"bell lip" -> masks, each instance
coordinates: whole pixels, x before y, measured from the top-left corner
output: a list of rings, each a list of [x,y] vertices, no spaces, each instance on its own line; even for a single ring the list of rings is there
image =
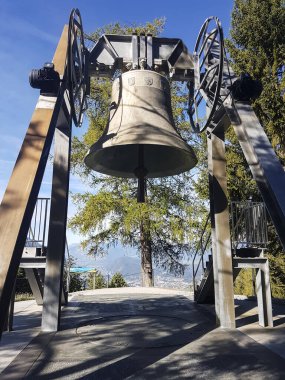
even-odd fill
[[[99,164],[96,165],[96,158],[103,150],[105,154],[107,151],[115,148],[111,146],[112,147],[97,149],[92,151],[92,147],[97,143],[95,143],[89,150],[84,158],[84,162],[86,166],[90,169],[102,174],[108,175],[120,178],[137,178],[134,173],[130,171],[124,172],[118,170],[110,169],[105,166],[104,168]],[[167,170],[153,172],[146,175],[146,178],[160,178],[178,175],[191,170],[198,164],[198,160],[194,151],[192,147],[188,145],[188,149],[185,149],[177,147],[170,147],[176,151],[185,152],[188,158],[183,165],[177,168],[170,168]],[[167,147],[163,145],[155,144],[140,144],[146,146],[146,145],[153,146]],[[131,144],[127,144],[123,145],[118,145],[115,147],[124,146],[133,145]]]

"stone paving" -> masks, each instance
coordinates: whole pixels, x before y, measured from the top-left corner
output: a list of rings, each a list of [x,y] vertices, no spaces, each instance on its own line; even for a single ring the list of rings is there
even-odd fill
[[[0,348],[0,362],[1,380],[8,379],[177,379],[240,379],[244,377],[251,379],[285,379],[285,306],[274,306],[275,327],[271,329],[258,327],[256,305],[253,301],[237,300],[236,311],[238,330],[225,330],[215,327],[214,319],[211,307],[195,305],[188,293],[158,289],[126,288],[81,292],[74,295],[68,307],[63,309],[61,330],[57,333],[39,333],[39,327],[34,328],[34,335],[29,337],[30,341],[18,346],[18,354],[8,366],[2,361],[8,344],[13,349],[13,335],[27,329],[18,330],[18,326],[23,327],[25,314],[29,316],[29,324],[39,326],[40,320],[38,307],[31,303],[29,307],[34,307],[33,313],[28,313],[17,306],[15,321],[15,332],[4,333]],[[17,341],[14,337],[15,353]]]

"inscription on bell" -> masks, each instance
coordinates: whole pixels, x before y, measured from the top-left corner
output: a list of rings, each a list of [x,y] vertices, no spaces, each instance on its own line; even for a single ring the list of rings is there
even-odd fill
[[[146,85],[151,86],[153,83],[153,79],[150,77],[145,77],[145,83]]]
[[[128,84],[131,86],[135,84],[135,77],[130,77],[132,78],[128,78]]]

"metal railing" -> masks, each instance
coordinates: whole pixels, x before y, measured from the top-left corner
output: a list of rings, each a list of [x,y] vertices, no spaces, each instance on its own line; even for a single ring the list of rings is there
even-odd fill
[[[193,287],[194,295],[197,289],[197,284],[196,277],[201,266],[202,275],[204,274],[205,270],[205,260],[204,256],[208,247],[210,241],[211,235],[211,231],[207,231],[207,227],[210,220],[210,214],[209,212],[207,219],[203,228],[202,233],[195,252],[192,262],[192,275]],[[196,259],[198,254],[200,254],[200,256],[198,261],[196,264]]]
[[[38,198],[35,207],[28,234],[25,246],[28,247],[33,247],[42,248],[46,247],[47,243],[48,220],[49,218],[49,208],[50,198]]]
[[[240,201],[231,202],[231,233],[232,249],[245,248],[265,248],[268,242],[267,225],[266,210],[264,202]],[[192,260],[192,269],[193,285],[194,295],[197,290],[200,283],[200,278],[197,282],[197,274],[203,278],[206,269],[205,266],[205,255],[210,253],[206,251],[209,246],[211,235],[211,231],[207,231],[207,227],[210,220],[210,214],[209,214],[202,231],[202,233]]]
[[[232,237],[232,249],[245,248],[265,248],[268,242],[267,225],[266,210],[264,202],[254,202],[250,200],[248,201],[238,201],[231,202],[231,215]]]

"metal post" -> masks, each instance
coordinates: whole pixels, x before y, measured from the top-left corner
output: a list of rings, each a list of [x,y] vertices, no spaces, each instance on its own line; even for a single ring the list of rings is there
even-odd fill
[[[46,268],[44,286],[43,308],[42,319],[42,331],[58,331],[60,320],[61,300],[63,285],[63,273],[66,237],[67,208],[68,204],[69,177],[70,161],[71,123],[70,113],[68,107],[62,107],[59,121],[55,133],[55,140],[52,189],[50,218],[48,240]]]
[[[259,324],[264,327],[273,327],[272,306],[269,271],[268,261],[260,268],[256,270],[256,289],[258,305]]]
[[[16,292],[16,281],[18,280],[15,280],[13,288],[12,295],[10,303],[9,311],[8,316],[8,331],[13,331],[13,327],[14,313],[14,308]]]
[[[224,328],[235,328],[234,298],[233,283],[233,277],[232,258],[230,234],[229,215],[227,193],[226,168],[224,134],[224,129],[221,128],[211,133],[208,141],[211,145],[209,152],[210,167],[212,170],[212,198],[214,213],[214,222],[215,232],[213,238],[215,244],[213,253],[216,257],[214,261],[216,266],[216,277],[218,280],[217,286],[218,288],[216,300],[216,308],[219,309],[219,314],[216,318],[220,320],[220,326]]]
[[[220,327],[220,306],[219,287],[218,264],[216,246],[215,220],[214,204],[213,191],[213,171],[212,148],[211,133],[207,130],[207,137],[208,159],[209,185],[210,212],[211,224],[211,229],[212,251],[213,267],[214,287],[215,305],[216,321],[216,325]]]
[[[14,312],[14,308],[16,289],[16,284],[17,278],[14,283],[13,290],[9,307],[8,311],[7,316],[3,330],[4,331],[13,331],[13,324]]]

